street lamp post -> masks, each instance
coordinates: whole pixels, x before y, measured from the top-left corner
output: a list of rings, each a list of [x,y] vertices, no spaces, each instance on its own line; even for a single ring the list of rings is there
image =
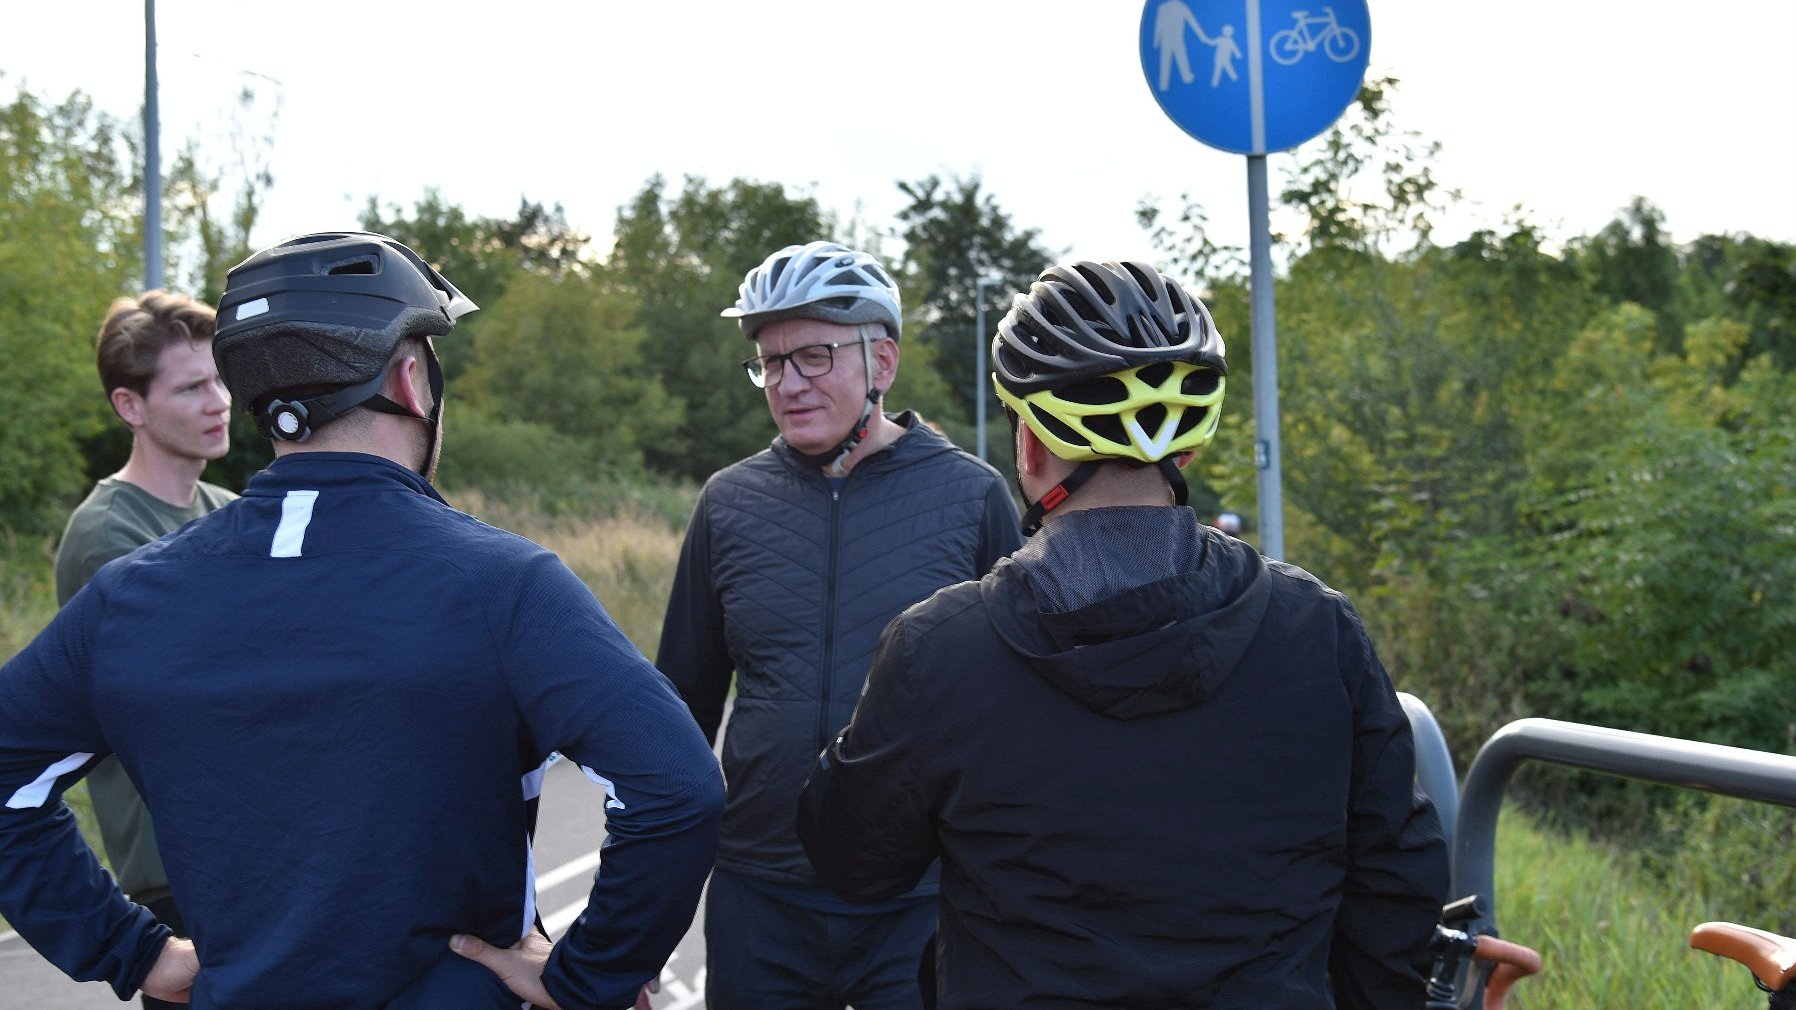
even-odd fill
[[[144,119],[145,138],[144,219],[144,276],[146,289],[163,288],[163,264],[159,150],[160,146],[156,44],[155,0],[145,0],[145,88]]]
[[[985,291],[987,287],[1003,282],[1001,277],[981,276],[976,279],[976,315],[975,338],[976,360],[975,370],[976,382],[976,447],[978,457],[983,460],[987,459],[986,412],[986,350],[987,338],[985,326]]]

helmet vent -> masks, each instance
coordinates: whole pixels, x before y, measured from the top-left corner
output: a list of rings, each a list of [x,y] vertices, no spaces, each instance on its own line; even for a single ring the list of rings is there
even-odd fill
[[[1208,368],[1199,368],[1187,374],[1181,382],[1181,391],[1184,395],[1201,397],[1213,394],[1217,388],[1220,376],[1216,371]]]
[[[1114,305],[1117,301],[1116,295],[1098,272],[1083,264],[1077,264],[1074,268],[1091,286],[1106,303]],[[1091,314],[1086,314],[1086,318],[1092,318]]]
[[[1165,405],[1161,403],[1152,403],[1143,407],[1137,412],[1136,419],[1141,429],[1146,432],[1158,432],[1165,421],[1168,413]]]
[[[1030,410],[1035,421],[1059,439],[1070,444],[1079,445],[1089,445],[1088,439],[1051,414],[1035,404],[1029,404]]]
[[[1187,407],[1181,415],[1176,425],[1174,440],[1184,435],[1201,424],[1207,416],[1210,408],[1206,407]]]
[[[1082,421],[1094,433],[1105,440],[1127,446],[1131,441],[1120,418],[1113,414],[1101,414],[1084,417]],[[1085,439],[1080,438],[1076,444],[1087,444]]]
[[[1153,295],[1158,286],[1138,265],[1132,262],[1125,261],[1120,264],[1129,274],[1141,290],[1143,294],[1147,295],[1150,301],[1158,300]]]
[[[1056,395],[1063,400],[1089,405],[1103,406],[1122,402],[1128,399],[1128,389],[1121,380],[1113,376],[1107,375],[1083,380],[1065,387],[1058,391]]]
[[[359,256],[352,259],[340,261],[327,265],[323,271],[325,275],[331,276],[352,275],[373,275],[379,272],[378,258],[371,256]]]
[[[1108,317],[1103,313],[1082,294],[1074,290],[1067,290],[1065,294],[1066,301],[1071,309],[1083,320],[1094,323],[1104,323]]]
[[[1148,385],[1157,388],[1163,384],[1172,372],[1172,363],[1163,361],[1142,367],[1137,373],[1140,379]]]

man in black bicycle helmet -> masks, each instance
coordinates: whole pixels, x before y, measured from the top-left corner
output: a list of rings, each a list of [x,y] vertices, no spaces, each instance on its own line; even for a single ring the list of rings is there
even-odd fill
[[[686,931],[715,852],[723,793],[720,768],[677,694],[621,633],[589,590],[548,551],[449,508],[428,479],[440,448],[443,384],[432,343],[474,306],[409,248],[379,234],[339,232],[302,236],[257,253],[229,273],[212,348],[225,384],[274,440],[275,457],[235,501],[103,569],[0,674],[0,914],[36,948],[71,976],[205,1007],[515,1010],[522,1002],[565,1009],[632,1006]],[[59,796],[107,753],[115,754],[144,796],[193,942],[180,940],[120,893],[81,842]],[[530,833],[544,765],[558,751],[602,785],[610,841],[585,912],[554,945],[536,931]]]
[[[1431,933],[1447,889],[1447,854],[1434,808],[1416,793],[1409,722],[1351,604],[1300,569],[1264,558],[1185,509],[1179,467],[1215,433],[1225,387],[1224,345],[1205,306],[1147,264],[1079,261],[1050,268],[1013,304],[993,339],[994,380],[1015,424],[1017,477],[1038,533],[982,579],[943,590],[888,625],[851,723],[819,757],[800,801],[799,834],[820,877],[841,894],[868,901],[904,891],[939,857],[938,1006],[1191,1008],[1289,1010],[1421,1008]]]

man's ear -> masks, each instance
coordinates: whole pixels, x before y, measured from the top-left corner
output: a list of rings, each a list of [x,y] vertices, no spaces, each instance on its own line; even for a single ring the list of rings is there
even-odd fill
[[[897,340],[885,339],[876,342],[872,349],[872,358],[874,369],[874,386],[883,394],[888,391],[894,382],[900,356],[900,349]]]
[[[395,403],[419,417],[428,417],[430,413],[426,393],[419,387],[423,381],[424,367],[416,354],[408,353],[390,370],[382,387],[382,394]]]
[[[1178,454],[1175,460],[1175,465],[1182,470],[1188,467],[1197,454],[1195,450],[1188,450]]]
[[[1019,420],[1017,426],[1017,446],[1016,459],[1019,470],[1033,477],[1041,473],[1052,453],[1028,424]]]
[[[133,429],[142,426],[145,422],[143,397],[133,390],[122,386],[110,390],[109,399],[112,407],[121,420]]]

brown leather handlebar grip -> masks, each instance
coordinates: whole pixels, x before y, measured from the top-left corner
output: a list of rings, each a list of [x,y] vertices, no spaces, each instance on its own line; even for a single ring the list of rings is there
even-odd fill
[[[1766,931],[1729,922],[1714,921],[1701,924],[1692,931],[1689,942],[1692,948],[1732,959],[1747,967],[1759,980],[1774,992],[1787,988],[1796,980],[1796,940]]]
[[[1539,953],[1528,947],[1488,935],[1477,936],[1474,957],[1480,960],[1495,962],[1496,966],[1486,984],[1483,1010],[1501,1010],[1508,991],[1517,979],[1538,973],[1542,967],[1542,959]]]

